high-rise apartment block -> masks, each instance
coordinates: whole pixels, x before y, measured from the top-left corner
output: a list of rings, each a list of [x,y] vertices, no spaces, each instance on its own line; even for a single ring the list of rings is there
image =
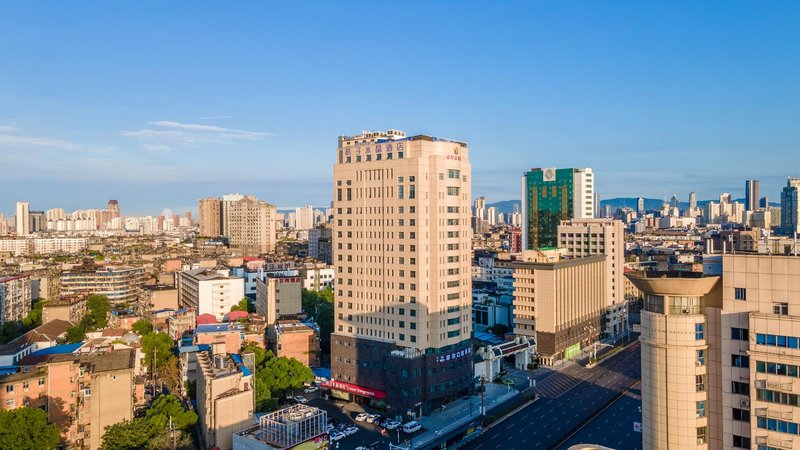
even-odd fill
[[[0,323],[12,322],[22,321],[28,314],[32,307],[32,284],[30,275],[24,274],[8,277],[0,277]]]
[[[561,223],[558,228],[558,248],[564,250],[564,255],[568,258],[577,258],[598,255],[606,255],[606,286],[605,305],[610,306],[624,302],[624,278],[623,274],[624,258],[624,225],[621,220],[609,219],[571,219]]]
[[[20,236],[25,236],[30,234],[30,217],[29,202],[16,202],[16,213],[15,218],[16,234]]]
[[[286,317],[295,317],[302,312],[302,280],[294,270],[287,272],[268,272],[256,279],[256,312],[265,317],[268,325],[274,324],[277,320]]]
[[[760,180],[746,180],[745,187],[745,211],[755,211],[759,209],[760,189]]]
[[[222,235],[222,201],[218,198],[208,198],[199,200],[199,230],[200,236],[209,237],[216,237]]]
[[[797,381],[800,376],[800,263],[799,257],[756,254],[724,254],[722,258],[722,276],[705,276],[701,273],[650,273],[628,274],[629,279],[646,295],[641,320],[642,364],[642,403],[644,448],[718,449],[727,448],[797,449],[800,432],[800,388]]]
[[[523,249],[555,248],[557,244],[557,228],[561,221],[574,218],[581,219],[594,217],[594,178],[591,168],[576,169],[534,168],[522,175]]]
[[[116,199],[112,199],[108,201],[108,203],[107,207],[110,214],[110,218],[119,218],[120,216],[120,208],[119,203]]]
[[[313,207],[309,205],[304,207],[296,208],[295,211],[295,228],[298,230],[309,230],[313,228],[315,220]]]
[[[781,195],[781,232],[786,235],[793,236],[797,233],[800,233],[800,178],[789,178],[787,182],[787,186],[783,188]]]
[[[227,236],[231,247],[238,249],[245,254],[260,254],[274,252],[276,243],[276,234],[275,221],[276,207],[266,202],[260,201],[253,196],[248,195],[236,201],[223,201],[223,234]]]
[[[335,388],[347,394],[386,400],[391,405],[403,409],[428,409],[471,389],[473,374],[471,338],[471,291],[470,166],[467,145],[462,142],[422,135],[406,137],[402,131],[391,130],[340,137],[334,169],[334,250],[337,282],[335,292],[335,331],[332,337],[332,374]]]

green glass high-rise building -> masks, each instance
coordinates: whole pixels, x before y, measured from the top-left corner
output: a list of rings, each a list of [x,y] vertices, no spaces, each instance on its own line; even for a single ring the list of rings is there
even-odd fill
[[[594,178],[591,168],[566,168],[562,169],[550,168],[534,168],[524,174],[521,181],[522,193],[523,239],[523,250],[555,248],[558,242],[557,229],[561,221],[576,218],[594,218]]]

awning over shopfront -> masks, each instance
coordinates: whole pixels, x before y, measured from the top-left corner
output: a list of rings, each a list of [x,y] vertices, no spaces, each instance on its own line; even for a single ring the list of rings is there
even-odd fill
[[[345,382],[334,380],[321,382],[320,386],[331,389],[343,391],[357,395],[377,399],[382,399],[386,398],[386,392],[375,389],[368,388]]]

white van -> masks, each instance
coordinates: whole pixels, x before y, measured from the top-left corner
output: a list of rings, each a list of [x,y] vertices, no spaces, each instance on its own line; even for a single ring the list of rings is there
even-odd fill
[[[411,421],[405,424],[404,424],[402,428],[405,433],[413,433],[421,429],[422,428],[420,424],[415,421]]]

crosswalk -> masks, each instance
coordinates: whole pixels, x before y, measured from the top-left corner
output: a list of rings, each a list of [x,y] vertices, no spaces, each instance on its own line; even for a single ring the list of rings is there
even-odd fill
[[[534,391],[539,397],[553,398],[557,398],[576,386],[584,380],[579,374],[557,371],[537,382]]]

